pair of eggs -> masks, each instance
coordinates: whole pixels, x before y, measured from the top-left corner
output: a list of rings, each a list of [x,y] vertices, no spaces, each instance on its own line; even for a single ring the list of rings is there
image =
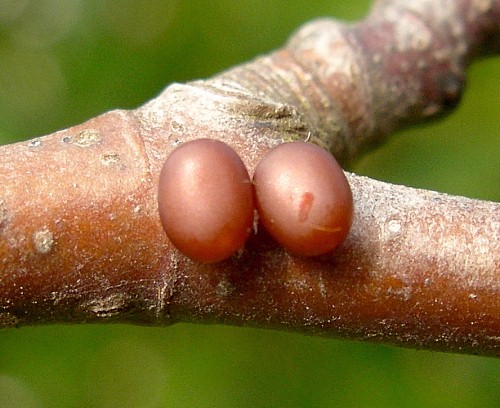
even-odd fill
[[[252,179],[238,154],[225,143],[211,139],[200,139],[185,143],[174,150],[165,161],[160,175],[158,196],[160,217],[166,234],[174,246],[193,260],[204,262],[216,262],[224,260],[243,247],[252,230],[256,208],[259,221],[275,240],[292,254],[303,256],[317,256],[331,251],[345,239],[351,225],[353,214],[352,194],[347,180],[340,166],[331,154],[316,145],[305,142],[283,143],[270,150],[257,165]]]

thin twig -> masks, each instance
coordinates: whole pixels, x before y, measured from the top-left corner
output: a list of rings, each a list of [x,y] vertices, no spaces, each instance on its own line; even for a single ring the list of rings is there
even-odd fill
[[[243,252],[220,264],[206,265],[192,262],[172,248],[162,229],[157,210],[156,191],[160,167],[167,155],[182,142],[203,137],[222,139],[236,149],[250,170],[268,149],[287,140],[310,140],[331,150],[342,163],[348,163],[398,128],[441,115],[455,106],[462,92],[466,66],[475,57],[500,50],[500,1],[389,0],[376,2],[370,16],[353,26],[326,19],[310,23],[298,31],[284,48],[208,80],[169,86],[162,94],[135,111],[113,111],[62,132],[0,148],[0,327],[66,322],[125,322],[163,326],[178,321],[224,323],[284,329],[321,335],[380,341],[404,346],[498,356],[500,348],[500,205],[396,186],[349,174],[356,206],[354,225],[345,244],[333,253],[313,260],[292,257],[261,231],[251,237]]]

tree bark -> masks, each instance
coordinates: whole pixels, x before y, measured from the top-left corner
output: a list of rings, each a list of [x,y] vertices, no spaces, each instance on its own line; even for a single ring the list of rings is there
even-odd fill
[[[330,150],[344,166],[399,128],[443,115],[456,105],[462,93],[467,65],[476,57],[500,50],[500,1],[378,0],[365,20],[349,25],[324,18],[301,27],[284,48],[207,80],[168,86],[162,94],[136,110],[110,112],[77,126],[26,142],[0,147],[0,327],[47,323],[118,322],[164,326],[178,321],[248,325],[315,334],[387,342],[402,346],[500,356],[500,205],[384,183],[348,173],[355,200],[355,221],[346,242],[332,253],[316,258],[293,257],[280,247],[260,228],[241,252],[226,261],[210,265],[193,262],[173,248],[162,229],[157,209],[157,185],[160,168],[167,155],[182,142],[203,137],[224,140],[239,153],[251,173],[264,153],[283,141],[310,140]]]

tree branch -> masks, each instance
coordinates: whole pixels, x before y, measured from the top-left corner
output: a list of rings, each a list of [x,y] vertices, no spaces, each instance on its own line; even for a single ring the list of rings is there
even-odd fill
[[[500,50],[500,1],[378,0],[369,16],[358,24],[346,25],[325,18],[302,27],[284,48],[208,80],[169,86],[161,95],[134,111],[112,111],[78,126],[26,142],[0,148],[0,327],[67,322],[124,322],[162,326],[179,321],[248,325],[392,343],[403,346],[498,356],[500,348],[500,205],[383,183],[349,174],[355,201],[355,220],[347,241],[332,254],[311,260],[290,256],[261,230],[250,239],[243,252],[220,264],[197,264],[176,251],[166,239],[159,220],[156,195],[159,170],[167,155],[182,142],[203,137],[222,139],[236,149],[251,172],[266,150],[284,141],[309,139],[331,150],[346,165],[398,128],[439,116],[457,104],[463,89],[466,65],[475,57]]]

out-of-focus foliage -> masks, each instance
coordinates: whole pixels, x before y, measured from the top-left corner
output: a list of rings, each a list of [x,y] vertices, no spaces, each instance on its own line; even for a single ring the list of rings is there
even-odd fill
[[[273,407],[335,406],[340,407],[500,407],[500,364],[492,359],[400,349],[384,346],[251,329],[211,326],[178,325],[167,328],[148,328],[121,325],[113,326],[56,326],[0,331],[0,407]],[[280,46],[299,25],[315,17],[332,16],[351,20],[360,18],[367,12],[370,1],[274,1],[254,0],[209,2],[172,0],[121,1],[103,0],[0,0],[0,144],[14,142],[70,126],[113,108],[134,108],[158,93],[169,83],[206,77]],[[463,104],[446,120],[402,132],[352,167],[357,172],[388,181],[487,199],[500,200],[500,145],[499,130],[500,60],[494,57],[472,65]]]

